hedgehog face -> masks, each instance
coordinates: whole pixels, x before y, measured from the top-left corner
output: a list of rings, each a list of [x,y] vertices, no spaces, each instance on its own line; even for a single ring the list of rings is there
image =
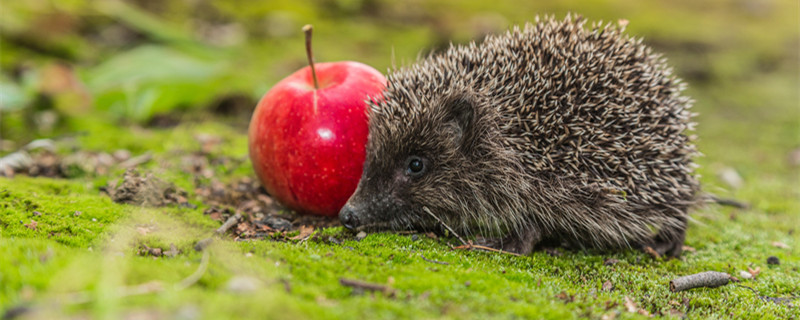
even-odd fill
[[[458,218],[468,201],[462,198],[470,196],[463,191],[474,190],[474,174],[469,172],[474,166],[471,148],[480,137],[476,130],[477,102],[471,94],[451,93],[424,105],[398,106],[392,101],[385,101],[374,107],[370,116],[370,132],[363,175],[354,194],[340,212],[340,219],[347,228],[355,230],[414,230],[423,231],[437,228],[437,221],[424,210],[431,211],[445,221],[465,221]]]

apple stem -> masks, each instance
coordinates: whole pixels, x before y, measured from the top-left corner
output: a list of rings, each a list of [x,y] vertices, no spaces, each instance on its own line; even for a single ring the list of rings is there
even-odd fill
[[[306,24],[302,29],[305,35],[305,42],[306,52],[308,60],[310,66],[315,89],[319,89],[319,86],[315,70],[313,55],[311,42],[312,40],[312,32],[313,28],[311,24]]]

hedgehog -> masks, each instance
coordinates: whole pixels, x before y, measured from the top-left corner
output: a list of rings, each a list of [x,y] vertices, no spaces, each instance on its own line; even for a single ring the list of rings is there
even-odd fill
[[[488,35],[480,44],[456,45],[392,72],[380,99],[369,100],[369,132],[363,174],[355,191],[340,212],[340,220],[347,229],[363,231],[401,230],[442,231],[443,226],[458,234],[496,240],[490,243],[500,249],[525,255],[545,245],[604,250],[636,248],[674,257],[681,255],[689,211],[697,202],[699,187],[692,158],[697,152],[693,143],[692,100],[682,94],[685,84],[673,74],[665,59],[638,40],[625,34],[623,25],[595,23],[588,27],[582,17],[569,15],[561,21],[548,16],[497,35]]]

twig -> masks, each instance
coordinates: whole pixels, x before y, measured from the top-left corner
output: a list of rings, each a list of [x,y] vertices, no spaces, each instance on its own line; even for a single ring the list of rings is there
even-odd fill
[[[148,152],[139,156],[133,157],[119,164],[121,167],[126,168],[133,168],[150,161],[153,157],[151,152],[148,151]]]
[[[464,245],[468,246],[472,246],[472,245],[468,243],[462,238],[451,228],[446,224],[439,218],[431,212],[428,208],[423,206],[422,209],[431,216],[435,219],[452,234]]]
[[[160,281],[152,281],[138,285],[121,287],[117,291],[117,297],[124,297],[154,293],[160,292],[164,291],[164,287]],[[202,276],[206,271],[209,261],[209,251],[204,251],[204,253],[200,264],[195,272],[174,286],[175,290],[183,290],[195,284]],[[93,298],[89,292],[84,291],[67,294],[64,298],[66,304],[82,304],[91,302]]]
[[[134,286],[128,286],[119,288],[117,295],[120,298],[129,296],[149,294],[163,291],[163,286],[161,282],[157,281],[152,281]],[[91,302],[93,298],[89,292],[84,291],[82,292],[78,292],[67,294],[64,298],[64,303],[72,305],[75,304],[83,304]]]
[[[175,289],[178,290],[186,289],[196,283],[202,276],[205,272],[207,268],[209,261],[209,257],[210,255],[208,250],[204,250],[201,262],[197,270],[193,274],[188,277],[184,279],[179,283],[175,285]]]
[[[221,235],[227,232],[227,230],[238,223],[242,216],[241,213],[237,212],[236,214],[228,218],[224,224],[214,232],[218,233],[217,234]]]
[[[522,256],[522,255],[512,252],[502,250],[485,246],[480,245],[468,244],[469,245],[465,245],[453,247],[453,249],[458,249],[462,250],[466,249],[469,250],[473,249],[477,249],[494,252],[503,253],[512,255],[517,256]]]
[[[669,282],[670,291],[675,292],[701,287],[707,287],[712,288],[722,286],[728,284],[732,277],[728,273],[710,271],[700,273],[681,277],[680,277]]]
[[[736,287],[739,287],[748,289],[754,293],[757,297],[763,301],[770,301],[774,303],[778,303],[792,305],[791,301],[795,300],[796,299],[800,299],[800,297],[790,297],[786,298],[782,297],[773,297],[762,295],[760,295],[758,291],[755,289],[747,286],[741,285],[736,285]]]
[[[429,262],[444,265],[450,265],[448,264],[450,263],[441,261],[433,260],[429,259],[424,256],[425,255],[420,255],[423,260]]]
[[[392,291],[392,289],[385,285],[373,283],[366,282],[352,279],[340,278],[339,282],[342,285],[358,289],[370,291],[378,291],[388,293]]]
[[[741,209],[747,209],[751,206],[748,203],[735,200],[735,199],[724,198],[720,198],[716,196],[710,194],[709,198],[711,202],[716,203],[720,205],[727,206],[729,206]]]
[[[213,238],[208,237],[210,238],[203,239],[199,241],[195,244],[194,249],[199,252],[204,250],[212,243],[213,239]]]

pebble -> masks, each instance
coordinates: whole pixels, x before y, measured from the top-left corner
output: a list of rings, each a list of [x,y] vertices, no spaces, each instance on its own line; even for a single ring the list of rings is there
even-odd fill
[[[268,226],[273,229],[281,231],[285,231],[291,229],[292,225],[290,221],[279,217],[271,216],[267,216],[261,220],[261,224],[262,223]]]
[[[742,187],[744,183],[743,179],[735,169],[729,167],[725,167],[719,171],[718,175],[720,180],[729,186],[734,189],[738,189]]]
[[[367,232],[362,231],[360,232],[356,235],[356,240],[359,241],[360,241],[365,238],[367,234],[365,233]]]
[[[772,265],[779,265],[780,263],[780,259],[775,256],[771,256],[767,258],[767,264]]]
[[[231,292],[238,293],[246,293],[254,291],[261,287],[261,281],[257,278],[246,276],[235,276],[228,281],[226,285],[227,290]]]

